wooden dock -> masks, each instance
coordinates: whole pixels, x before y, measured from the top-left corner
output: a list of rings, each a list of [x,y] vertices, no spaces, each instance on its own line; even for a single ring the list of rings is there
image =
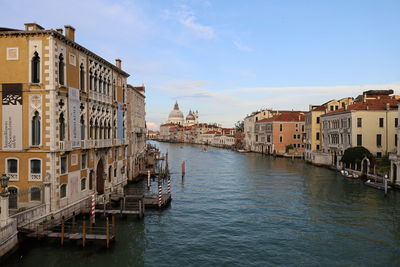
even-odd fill
[[[146,209],[163,209],[169,206],[170,202],[171,202],[172,198],[170,193],[164,193],[166,194],[162,194],[161,203],[161,205],[159,205],[159,199],[157,194],[145,195],[144,200],[144,204]]]

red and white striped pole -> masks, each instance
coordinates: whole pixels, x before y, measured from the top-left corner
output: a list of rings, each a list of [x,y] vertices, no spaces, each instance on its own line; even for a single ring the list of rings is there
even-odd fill
[[[92,214],[93,223],[95,223],[95,196],[93,193],[92,197],[91,206],[91,216]]]
[[[171,194],[171,179],[169,174],[167,174],[168,176],[168,194]]]
[[[150,170],[148,170],[148,171],[147,175],[148,173],[147,180],[147,186],[149,192],[151,185],[151,177]]]
[[[162,185],[161,181],[159,181],[158,186],[158,204],[159,208],[161,208],[162,202]]]
[[[186,176],[185,175],[185,161],[183,161],[181,166],[182,172],[182,177]]]

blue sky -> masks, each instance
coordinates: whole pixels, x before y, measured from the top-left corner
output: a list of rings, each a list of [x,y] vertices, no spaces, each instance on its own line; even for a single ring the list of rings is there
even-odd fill
[[[46,28],[58,28],[68,24],[76,27],[76,41],[111,62],[121,57],[124,70],[131,74],[129,82],[135,85],[145,84],[147,92],[147,119],[149,126],[154,127],[165,121],[176,99],[185,115],[190,109],[199,110],[201,122],[216,122],[228,127],[251,112],[261,108],[308,110],[308,104],[320,104],[330,99],[357,95],[368,89],[395,89],[397,94],[400,87],[400,21],[398,17],[400,10],[400,0],[331,0],[327,1],[297,0],[225,0],[215,1],[199,0],[117,1],[105,0],[39,1],[0,0],[0,6],[4,12],[0,18],[0,26],[22,28],[24,23],[35,21]]]

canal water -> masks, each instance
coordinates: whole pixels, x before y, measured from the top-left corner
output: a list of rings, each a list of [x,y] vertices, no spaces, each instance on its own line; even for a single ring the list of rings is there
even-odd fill
[[[201,146],[160,143],[156,143],[163,152],[169,151],[170,165],[172,172],[172,206],[164,211],[149,211],[142,221],[131,218],[117,221],[117,240],[108,251],[103,245],[90,245],[84,249],[71,242],[61,247],[56,242],[33,241],[25,242],[17,252],[0,265],[9,266],[216,266],[258,266],[291,265],[323,266],[328,265],[386,265],[400,265],[400,192],[392,192],[385,198],[382,191],[364,186],[361,182],[345,179],[333,171],[306,164],[302,161],[271,157],[253,153],[243,154],[227,150],[209,147],[207,152],[203,152]],[[186,160],[186,177],[181,179],[181,162]]]

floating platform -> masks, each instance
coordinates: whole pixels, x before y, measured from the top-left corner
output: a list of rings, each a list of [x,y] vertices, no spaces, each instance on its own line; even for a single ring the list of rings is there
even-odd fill
[[[161,205],[159,205],[159,199],[157,194],[147,195],[145,195],[144,200],[144,204],[146,209],[163,209],[169,206],[170,203],[172,199],[170,192],[166,194],[162,194]]]
[[[368,181],[364,183],[365,185],[381,190],[385,190],[385,187],[383,183],[381,183]],[[392,187],[388,185],[387,188],[388,190],[392,189]]]

